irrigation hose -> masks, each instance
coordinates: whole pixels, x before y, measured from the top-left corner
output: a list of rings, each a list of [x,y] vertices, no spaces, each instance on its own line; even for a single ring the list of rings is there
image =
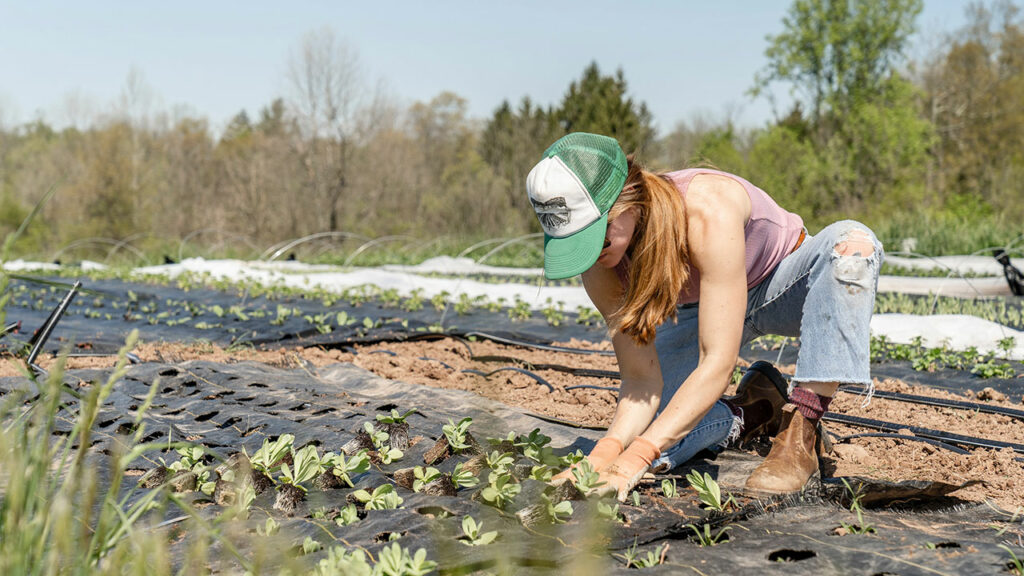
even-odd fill
[[[574,348],[534,343],[503,337],[482,332],[472,331],[461,334],[465,337],[477,337],[503,344],[530,348],[542,350],[568,353],[589,355],[593,354],[607,356],[614,356],[614,351],[608,350],[598,350]]]
[[[866,438],[887,438],[926,443],[936,447],[962,455],[967,455],[971,452],[966,450],[945,442],[933,439],[903,434],[882,432],[864,433],[845,436],[836,438],[833,442],[838,443],[846,443],[853,439]]]
[[[554,392],[554,388],[551,384],[541,377],[527,370],[516,367],[503,367],[487,372],[471,369],[465,369],[461,371],[464,373],[469,373],[483,376],[485,379],[498,372],[505,371],[514,371],[525,375],[548,388],[549,392]]]
[[[1012,448],[1016,453],[1024,454],[1024,444],[1020,444],[967,436],[926,428],[841,414],[826,413],[821,420],[853,426],[878,430],[885,432],[898,433],[902,430],[909,430],[916,436],[961,446],[968,446],[974,448],[982,448],[997,449]]]
[[[949,408],[1007,416],[1024,421],[1024,410],[967,401],[938,398],[896,392],[875,390],[874,397],[901,402]],[[500,356],[473,356],[472,359],[485,362],[498,361],[515,362],[536,370],[551,370],[571,374],[575,376],[615,379],[622,377],[618,371],[578,368],[549,364],[536,364],[512,357]],[[575,385],[565,388],[566,390],[583,389],[591,389],[615,391],[618,387],[611,386]],[[865,391],[863,387],[852,385],[841,385],[838,391],[851,394],[861,394]],[[519,343],[518,345],[529,347],[538,347],[527,343]],[[791,376],[783,374],[783,378],[789,382]]]

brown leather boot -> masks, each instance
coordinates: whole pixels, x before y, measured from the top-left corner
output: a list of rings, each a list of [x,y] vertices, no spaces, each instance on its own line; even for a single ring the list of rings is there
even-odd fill
[[[818,458],[817,447],[820,441],[819,430],[815,423],[803,416],[793,404],[786,404],[783,408],[783,418],[781,430],[773,440],[773,445],[769,454],[750,476],[745,485],[744,494],[757,497],[792,493],[801,491],[810,477],[818,471]]]
[[[760,435],[775,436],[779,432],[782,421],[782,408],[786,403],[788,386],[781,374],[771,363],[764,361],[757,361],[748,368],[738,386],[736,395],[729,399],[732,404],[742,409],[744,417],[744,427],[742,435],[737,439],[741,445]]]

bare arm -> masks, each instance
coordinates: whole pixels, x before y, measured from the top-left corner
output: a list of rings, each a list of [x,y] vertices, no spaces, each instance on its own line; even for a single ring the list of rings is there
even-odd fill
[[[606,435],[618,439],[625,447],[647,428],[659,406],[663,384],[657,354],[653,343],[646,346],[638,346],[628,335],[616,333],[612,340],[620,370],[622,382],[615,414]],[[581,276],[589,296],[606,320],[616,311],[623,291],[614,269],[595,265]]]
[[[747,296],[744,242],[744,226],[749,213],[749,199],[739,183],[720,177],[699,177],[691,183],[686,200],[691,265],[700,270],[699,337],[700,358],[697,368],[689,375],[663,412],[643,433],[643,437],[662,450],[675,444],[694,428],[720,397],[727,386],[735,363],[741,341]]]

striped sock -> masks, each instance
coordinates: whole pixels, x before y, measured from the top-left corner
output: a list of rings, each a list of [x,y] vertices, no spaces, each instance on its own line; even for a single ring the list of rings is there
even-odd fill
[[[809,420],[817,422],[827,410],[832,398],[819,395],[810,390],[797,386],[791,392],[789,398],[789,402],[797,407],[801,414]]]

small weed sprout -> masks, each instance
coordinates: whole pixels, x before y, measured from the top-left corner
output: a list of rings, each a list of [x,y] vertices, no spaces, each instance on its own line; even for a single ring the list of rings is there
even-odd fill
[[[1024,562],[1015,554],[1011,548],[1003,544],[999,544],[998,547],[1006,551],[1010,555],[1010,560],[1007,564],[1007,567],[1010,572],[1016,576],[1024,576]]]
[[[447,440],[450,447],[455,454],[471,446],[466,443],[467,437],[468,429],[473,419],[469,417],[465,417],[456,424],[449,417],[448,424],[443,426],[442,430]]]
[[[482,523],[477,523],[472,517],[467,515],[463,518],[462,525],[463,537],[459,538],[459,541],[468,546],[482,546],[492,543],[498,536],[498,531],[482,532],[483,527]]]
[[[721,542],[726,532],[731,529],[731,526],[726,526],[713,535],[710,524],[704,524],[699,528],[692,523],[685,526],[690,528],[694,533],[700,546],[703,547],[714,546]]]
[[[841,521],[841,526],[848,534],[860,534],[877,533],[877,530],[870,524],[865,522],[863,516],[863,509],[861,504],[861,500],[863,496],[860,485],[855,491],[846,479],[842,479],[843,483],[850,495],[851,499],[850,510],[855,513],[857,520],[857,524],[849,524]]]
[[[633,506],[638,507],[640,506],[640,496],[638,491],[634,490],[633,490],[630,495],[630,496]]]
[[[706,472],[701,476],[696,470],[692,470],[686,477],[688,482],[696,491],[700,500],[704,504],[706,509],[718,511],[724,511],[730,507],[735,507],[736,503],[734,498],[730,493],[727,498],[723,503],[721,490],[717,482]]]
[[[637,549],[637,544],[634,540],[634,545],[627,549],[624,553],[614,555],[626,561],[626,568],[634,567],[641,568],[647,568],[662,564],[669,547],[667,543],[659,546],[652,551],[647,551],[646,555],[641,556]]]
[[[441,476],[440,472],[436,468],[430,467],[425,467],[416,466],[413,471],[414,473],[413,491],[418,493],[422,490],[424,486],[435,480]]]
[[[396,509],[402,504],[403,500],[395,491],[391,484],[384,484],[374,489],[372,493],[362,489],[354,491],[352,494],[353,498],[364,504],[364,510],[375,510]]]

